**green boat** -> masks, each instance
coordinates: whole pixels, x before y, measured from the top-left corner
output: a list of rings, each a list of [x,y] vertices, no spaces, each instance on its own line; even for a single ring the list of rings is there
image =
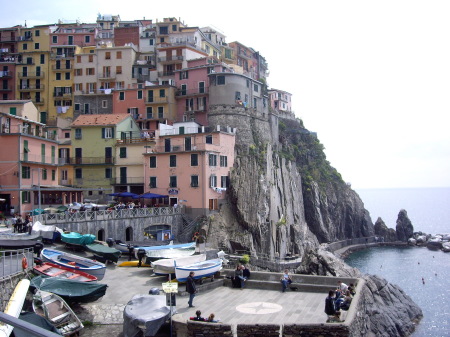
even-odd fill
[[[85,235],[75,232],[72,232],[68,233],[62,233],[61,236],[61,240],[66,243],[73,245],[78,245],[82,246],[87,245],[93,243],[96,238],[95,235],[89,234],[83,234]]]
[[[105,295],[107,287],[108,285],[91,282],[81,282],[75,281],[52,277],[38,276],[31,279],[30,287],[49,292],[59,295],[65,300],[69,302],[82,302],[84,303],[94,301]]]
[[[119,258],[120,257],[122,252],[114,248],[109,247],[101,244],[87,244],[86,247],[90,252],[94,253],[95,256],[99,256],[100,257],[106,261],[112,261],[117,263]]]

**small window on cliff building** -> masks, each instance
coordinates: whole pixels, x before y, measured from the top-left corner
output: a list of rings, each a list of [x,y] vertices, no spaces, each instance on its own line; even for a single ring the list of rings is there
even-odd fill
[[[217,76],[217,84],[220,85],[225,85],[225,76]]]

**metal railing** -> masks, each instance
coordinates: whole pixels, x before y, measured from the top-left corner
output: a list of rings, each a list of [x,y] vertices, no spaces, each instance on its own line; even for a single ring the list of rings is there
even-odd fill
[[[109,210],[90,211],[92,210],[84,211],[77,211],[73,213],[68,212],[62,213],[46,214],[34,215],[33,218],[36,221],[40,221],[41,223],[48,224],[64,222],[79,222],[99,220],[117,219],[136,218],[143,218],[151,216],[172,215],[183,213],[180,208],[168,207],[151,207],[149,208],[140,208],[113,210],[107,209]]]
[[[0,277],[6,277],[23,271],[22,266],[22,258],[25,257],[27,258],[28,266],[29,270],[33,265],[33,248],[24,248],[26,249],[9,250],[5,250],[1,251],[0,256]]]
[[[51,332],[40,327],[10,315],[0,312],[0,321],[21,329],[26,331],[28,334],[28,336],[45,337],[60,337],[61,335]]]

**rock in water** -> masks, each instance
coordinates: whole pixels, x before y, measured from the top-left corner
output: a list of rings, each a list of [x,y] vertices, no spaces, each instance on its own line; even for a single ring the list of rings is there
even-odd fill
[[[383,220],[379,217],[376,222],[374,226],[375,235],[384,238],[385,243],[386,242],[393,242],[397,240],[397,235],[395,230],[387,227]]]
[[[399,213],[398,216],[396,228],[397,238],[397,240],[404,242],[406,242],[409,238],[413,236],[414,232],[414,229],[412,224],[409,218],[408,218],[406,210],[402,209]]]

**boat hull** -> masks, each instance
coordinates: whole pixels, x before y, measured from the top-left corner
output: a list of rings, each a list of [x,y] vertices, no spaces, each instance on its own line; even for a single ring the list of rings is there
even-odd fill
[[[55,277],[77,281],[82,282],[93,282],[97,281],[97,277],[81,271],[67,268],[50,262],[45,262],[40,265],[35,266],[33,269],[35,273],[51,277]]]
[[[185,257],[178,258],[172,259],[162,259],[152,262],[152,266],[155,274],[160,275],[166,275],[175,273],[175,265],[180,267],[193,264],[194,263],[201,262],[206,260],[206,254],[200,254],[198,255],[193,255]]]
[[[22,309],[28,289],[30,285],[30,281],[27,279],[22,279],[16,286],[14,291],[9,300],[4,312],[5,313],[11,316],[18,318]],[[9,337],[14,327],[10,325],[6,324],[0,324],[0,337]]]
[[[136,258],[139,259],[138,255],[139,249],[145,250],[147,261],[153,261],[164,258],[176,258],[180,257],[194,255],[196,247],[196,242],[191,243],[173,245],[152,246],[148,247],[135,247],[134,250]]]
[[[195,274],[193,279],[200,279],[206,277],[212,276],[216,273],[222,269],[222,259],[214,259],[212,260],[208,260],[201,262],[185,266],[179,267],[175,267],[175,271],[176,279],[180,282],[186,282],[187,278],[192,270]]]
[[[97,277],[98,280],[102,280],[106,271],[106,267],[103,263],[60,251],[44,248],[41,254],[44,261],[53,263],[75,271],[81,271]]]

